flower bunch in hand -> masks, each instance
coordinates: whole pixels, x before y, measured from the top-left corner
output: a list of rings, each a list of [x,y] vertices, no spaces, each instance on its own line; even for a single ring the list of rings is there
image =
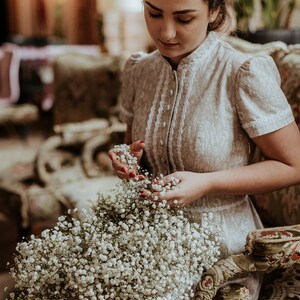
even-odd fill
[[[89,299],[93,300],[110,299],[118,300],[131,299],[166,299],[174,300],[189,299],[192,295],[192,285],[199,280],[204,269],[211,267],[217,260],[219,253],[219,242],[217,228],[211,222],[211,214],[204,214],[202,224],[190,223],[184,215],[184,211],[170,206],[164,201],[157,201],[139,198],[141,189],[150,189],[152,182],[148,173],[145,173],[145,180],[123,180],[108,194],[99,194],[98,200],[92,209],[72,210],[65,216],[60,217],[55,228],[43,231],[40,237],[32,236],[29,241],[18,244],[14,265],[11,269],[11,273],[16,283],[17,292],[10,295],[11,299]],[[134,158],[131,158],[124,146],[119,154],[128,158],[127,164],[134,163]],[[167,187],[160,187],[171,189],[176,183],[176,180]]]

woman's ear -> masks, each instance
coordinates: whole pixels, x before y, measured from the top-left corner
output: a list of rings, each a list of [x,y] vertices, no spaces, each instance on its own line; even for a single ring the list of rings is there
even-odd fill
[[[219,13],[220,9],[219,7],[214,10],[212,10],[211,9],[210,14],[209,22],[212,23],[215,21]]]

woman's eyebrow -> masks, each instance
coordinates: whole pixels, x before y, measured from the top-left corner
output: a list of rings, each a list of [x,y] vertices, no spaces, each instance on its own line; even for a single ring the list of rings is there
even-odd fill
[[[199,10],[193,9],[185,9],[187,10],[176,11],[172,14],[174,15],[181,14],[185,14],[198,11]],[[145,1],[146,4],[153,9],[159,11],[159,12],[163,12],[163,10],[155,6],[149,2],[147,1]]]
[[[159,8],[153,5],[147,1],[144,2],[153,9],[159,11],[159,12],[163,12],[164,11]]]
[[[199,10],[193,9],[185,9],[187,10],[176,11],[173,13],[174,15],[181,14],[185,14],[193,12],[197,12]]]

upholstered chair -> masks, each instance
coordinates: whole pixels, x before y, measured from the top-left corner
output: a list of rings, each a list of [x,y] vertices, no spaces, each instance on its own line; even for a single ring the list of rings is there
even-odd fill
[[[253,196],[253,201],[266,228],[250,232],[245,243],[245,251],[237,255],[233,255],[216,263],[211,269],[205,272],[197,287],[195,299],[225,299],[231,300],[252,299],[249,290],[244,286],[237,284],[230,284],[231,280],[242,274],[254,272],[260,272],[264,277],[263,283],[259,298],[261,300],[277,300],[300,299],[300,185],[296,185],[281,190]],[[282,80],[281,86],[292,108],[297,123],[300,128],[300,45],[289,46],[279,41],[262,45],[258,44],[252,44],[246,41],[231,36],[225,39],[235,48],[243,52],[256,55],[263,54],[268,54],[272,56],[278,68]],[[264,159],[262,155],[258,150],[256,160]]]

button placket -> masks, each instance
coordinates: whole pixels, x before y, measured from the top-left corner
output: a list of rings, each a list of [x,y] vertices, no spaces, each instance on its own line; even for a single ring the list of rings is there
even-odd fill
[[[168,149],[168,143],[169,129],[172,116],[172,108],[174,104],[175,98],[174,100],[175,96],[174,87],[176,90],[176,76],[174,76],[174,81],[173,79],[170,83],[170,87],[166,95],[166,105],[162,115],[161,124],[160,137],[158,141],[159,144],[161,148],[165,148],[163,152],[162,151],[163,154],[161,158],[161,162],[164,166],[164,170],[169,170],[168,152],[167,147]]]

